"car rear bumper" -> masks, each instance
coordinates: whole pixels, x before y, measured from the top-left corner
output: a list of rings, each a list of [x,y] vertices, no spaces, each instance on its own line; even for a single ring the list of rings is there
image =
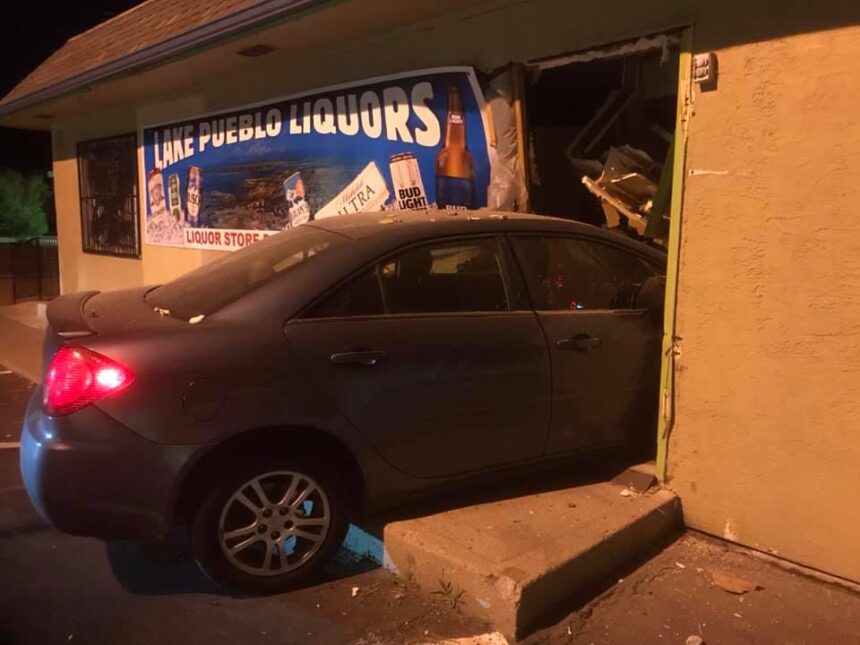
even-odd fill
[[[20,462],[22,477],[30,499],[42,517],[63,532],[107,539],[131,538],[160,539],[172,529],[173,494],[178,474],[195,450],[196,446],[167,446],[149,442],[92,405],[65,417],[50,417],[43,412],[41,403],[42,389],[37,387],[29,403],[21,435]]]

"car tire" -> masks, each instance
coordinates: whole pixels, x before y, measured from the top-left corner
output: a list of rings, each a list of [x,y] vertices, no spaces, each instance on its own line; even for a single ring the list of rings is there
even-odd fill
[[[336,552],[342,543],[349,524],[351,501],[345,481],[338,471],[314,457],[293,455],[285,458],[270,457],[250,459],[234,469],[200,501],[191,526],[191,549],[198,566],[215,582],[229,589],[259,594],[277,593],[290,590],[307,583]],[[293,477],[299,479],[294,496],[287,500]],[[314,489],[303,501],[298,498],[305,492],[304,484]],[[266,501],[260,502],[259,490],[266,496]]]

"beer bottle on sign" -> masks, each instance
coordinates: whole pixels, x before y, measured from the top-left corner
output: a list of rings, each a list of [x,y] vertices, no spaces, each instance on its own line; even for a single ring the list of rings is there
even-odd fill
[[[448,104],[444,146],[438,151],[435,164],[436,174],[436,200],[438,208],[449,209],[461,208],[468,209],[475,209],[474,161],[467,148],[465,116],[462,98],[456,85],[448,85]]]

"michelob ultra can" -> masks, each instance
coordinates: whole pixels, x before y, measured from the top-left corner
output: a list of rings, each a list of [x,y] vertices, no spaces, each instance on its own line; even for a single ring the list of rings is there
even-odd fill
[[[177,222],[182,221],[182,214],[180,194],[180,187],[178,174],[173,173],[169,175],[168,184],[168,189],[170,212],[171,214]]]
[[[201,193],[201,184],[202,180],[201,169],[195,166],[190,166],[187,171],[186,194],[186,217],[187,223],[191,226],[196,226],[199,220]]]
[[[148,191],[150,210],[150,215],[153,217],[164,215],[166,211],[164,184],[162,171],[158,168],[153,168],[148,174]]]
[[[414,154],[406,152],[390,156],[390,169],[395,198],[394,205],[396,210],[414,210],[427,208],[427,200],[418,162]]]
[[[314,214],[314,219],[319,220],[329,217],[360,212],[372,212],[382,210],[390,195],[386,182],[375,161],[370,161],[354,179],[337,195]]]

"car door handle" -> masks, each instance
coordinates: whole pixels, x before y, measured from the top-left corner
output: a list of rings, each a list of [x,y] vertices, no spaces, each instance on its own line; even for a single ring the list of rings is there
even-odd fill
[[[377,350],[360,350],[336,353],[330,355],[330,362],[337,365],[348,364],[357,364],[369,367],[375,366],[378,362],[385,360],[388,356],[385,351]]]
[[[570,338],[558,340],[556,345],[559,350],[574,350],[582,352],[589,351],[601,345],[601,339],[585,334],[578,334]]]

